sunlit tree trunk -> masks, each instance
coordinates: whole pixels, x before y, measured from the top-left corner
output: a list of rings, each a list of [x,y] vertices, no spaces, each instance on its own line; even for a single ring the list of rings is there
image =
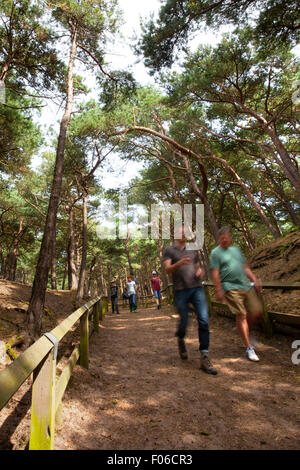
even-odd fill
[[[77,29],[72,25],[71,43],[67,79],[67,96],[65,110],[61,121],[56,155],[55,168],[45,226],[36,269],[27,316],[27,324],[30,336],[35,339],[40,336],[42,329],[42,320],[44,309],[45,300],[51,257],[52,246],[55,235],[56,220],[58,207],[60,196],[63,173],[64,154],[67,131],[71,116],[73,101],[73,74],[77,45]]]

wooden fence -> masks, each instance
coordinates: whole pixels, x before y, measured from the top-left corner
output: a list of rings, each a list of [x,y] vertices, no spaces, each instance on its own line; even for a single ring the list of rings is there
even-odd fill
[[[291,314],[282,312],[269,311],[266,306],[264,301],[263,294],[259,294],[263,305],[262,328],[267,337],[271,337],[275,331],[286,333],[298,332],[300,328],[300,315]],[[222,315],[222,314],[228,317],[234,318],[234,316],[230,311],[227,305],[223,303],[213,301],[208,288],[213,288],[213,282],[209,281],[203,281],[202,284],[205,289],[210,313],[216,312]],[[270,289],[286,291],[287,290],[300,290],[300,283],[276,282],[264,282],[262,285],[263,289]],[[174,304],[173,285],[169,284],[167,288],[167,295],[168,303]]]
[[[74,368],[78,360],[81,366],[88,368],[89,356],[89,336],[94,331],[99,332],[99,321],[103,320],[103,316],[108,310],[108,297],[101,296],[94,299],[78,309],[52,330],[40,338],[0,373],[0,410],[4,407],[31,374],[33,374],[31,409],[31,423],[29,445],[29,450],[53,450],[55,430],[55,418],[60,409],[63,396]],[[56,379],[57,361],[57,355],[59,343],[64,336],[68,333],[80,319],[80,344],[76,346],[58,379]],[[268,311],[261,296],[264,306],[264,310],[262,326],[267,336],[271,336],[279,325],[286,325],[293,328],[300,328],[300,316],[286,313]],[[233,316],[226,305],[212,300],[209,290],[214,284],[209,281],[203,281],[203,285],[206,291],[209,308],[211,312],[215,310],[228,316]],[[262,289],[300,290],[300,283],[270,282],[265,282]],[[164,291],[168,304],[174,304],[173,285],[169,284]],[[150,295],[139,298],[145,307],[149,306],[154,296]],[[89,322],[91,316],[93,329],[90,329]]]
[[[29,445],[29,450],[49,450],[53,449],[55,429],[55,418],[61,406],[62,399],[74,367],[78,360],[81,366],[88,368],[89,356],[89,337],[93,331],[99,332],[99,323],[108,309],[108,302],[107,297],[101,296],[90,301],[78,309],[52,330],[41,337],[0,373],[0,410],[4,407],[31,374],[33,374],[31,409],[31,423]],[[80,343],[74,349],[58,379],[56,381],[57,357],[59,342],[73,327],[80,319]],[[89,320],[91,316],[93,329],[89,327]]]

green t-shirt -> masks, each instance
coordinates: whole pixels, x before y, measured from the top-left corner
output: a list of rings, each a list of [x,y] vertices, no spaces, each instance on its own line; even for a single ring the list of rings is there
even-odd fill
[[[238,247],[232,245],[225,249],[224,249],[219,246],[212,250],[210,257],[210,268],[215,269],[219,268],[219,272],[223,289],[224,291],[240,289],[247,290],[251,288],[251,285],[248,279],[243,265],[246,261],[241,251]]]

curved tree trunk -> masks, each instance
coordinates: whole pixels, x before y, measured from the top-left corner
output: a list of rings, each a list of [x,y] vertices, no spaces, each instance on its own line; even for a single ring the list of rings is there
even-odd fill
[[[239,184],[248,198],[250,202],[260,217],[264,224],[268,229],[274,238],[278,238],[280,236],[276,228],[274,228],[257,201],[254,196],[245,183],[242,179],[228,163],[227,161],[213,154],[209,157],[223,164],[226,169],[233,175],[235,179]]]

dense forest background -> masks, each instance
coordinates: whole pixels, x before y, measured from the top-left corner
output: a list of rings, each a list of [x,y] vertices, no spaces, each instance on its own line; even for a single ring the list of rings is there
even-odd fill
[[[0,240],[0,278],[33,285],[27,316],[28,327],[34,336],[40,333],[46,289],[74,290],[77,301],[107,290],[110,280],[115,278],[122,291],[127,274],[133,273],[139,281],[142,295],[150,293],[149,281],[153,269],[158,270],[165,286],[168,281],[161,269],[162,251],[169,240],[133,239],[100,239],[97,234],[103,205],[108,202],[118,210],[119,196],[127,195],[129,205],[143,204],[150,210],[151,204],[203,204],[205,213],[205,241],[200,255],[206,267],[210,251],[216,244],[218,227],[229,225],[236,240],[249,257],[265,243],[300,229],[299,116],[299,59],[296,54],[300,23],[296,0],[261,1],[250,0],[220,1],[164,0],[157,18],[144,19],[141,37],[135,39],[134,48],[137,59],[142,60],[155,80],[155,86],[138,84],[133,70],[113,70],[105,63],[105,52],[113,40],[117,41],[122,15],[116,0],[51,1],[3,0],[0,7]],[[120,189],[105,190],[102,175],[104,167],[117,171],[112,155],[118,155],[122,160],[144,163],[140,175],[125,185],[120,172]],[[197,39],[197,33],[208,28],[216,32],[225,24],[233,27],[215,46],[189,47],[191,39]],[[49,99],[62,111],[59,126],[45,135],[43,107]],[[39,166],[32,165],[38,155],[41,161]]]

